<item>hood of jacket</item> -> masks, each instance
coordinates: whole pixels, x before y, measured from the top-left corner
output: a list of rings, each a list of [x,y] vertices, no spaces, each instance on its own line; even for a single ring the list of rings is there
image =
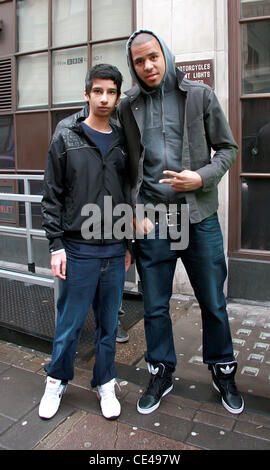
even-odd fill
[[[166,44],[158,35],[149,30],[145,29],[141,29],[134,32],[130,37],[127,43],[126,48],[127,60],[130,73],[134,82],[139,86],[140,90],[143,94],[151,94],[156,92],[156,90],[160,88],[164,92],[169,91],[175,88],[176,81],[177,77],[176,74],[175,57]],[[164,76],[161,82],[157,87],[149,88],[143,81],[139,79],[134,68],[131,55],[131,50],[130,50],[132,42],[137,35],[142,33],[147,33],[152,35],[159,43],[164,56],[166,68]]]
[[[163,171],[168,169],[179,172],[182,168],[182,142],[183,114],[184,108],[179,90],[179,79],[175,62],[175,57],[163,40],[151,31],[143,29],[137,31],[129,38],[126,48],[128,64],[132,77],[140,94],[144,96],[145,110],[144,121],[141,131],[144,148],[143,167],[143,179],[139,191],[139,199],[145,204],[153,201],[166,203],[173,202],[183,197],[183,193],[176,193],[170,185],[158,183],[163,176]],[[165,61],[165,72],[161,82],[158,86],[149,87],[138,77],[134,67],[131,55],[131,45],[135,37],[142,33],[146,33],[150,34],[159,42]]]

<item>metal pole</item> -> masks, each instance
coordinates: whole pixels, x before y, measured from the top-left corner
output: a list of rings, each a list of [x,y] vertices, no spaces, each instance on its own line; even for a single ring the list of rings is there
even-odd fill
[[[25,205],[26,227],[27,249],[28,267],[29,271],[34,273],[35,271],[35,264],[33,261],[32,237],[30,231],[32,228],[32,213],[31,202],[29,202],[25,201]],[[26,175],[24,178],[24,192],[27,196],[31,194],[30,186],[30,182]]]

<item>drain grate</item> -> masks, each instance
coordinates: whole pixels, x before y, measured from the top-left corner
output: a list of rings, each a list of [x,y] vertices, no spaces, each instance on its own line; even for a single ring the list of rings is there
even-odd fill
[[[30,337],[36,338],[50,342],[53,340],[55,323],[54,298],[54,292],[52,288],[47,287],[4,278],[0,278],[0,325],[10,330],[28,335]],[[121,321],[124,328],[128,329],[143,317],[143,304],[141,298],[138,296],[125,295],[123,299],[122,308],[125,314],[121,316]],[[82,333],[78,349],[78,357],[85,357],[93,355],[94,349],[94,339],[95,323],[92,309],[90,309]]]
[[[22,282],[9,279],[1,278],[0,281],[0,321],[2,325],[18,331],[27,333],[34,336],[42,339],[49,340],[53,337],[55,321],[54,306],[54,292],[52,288]]]

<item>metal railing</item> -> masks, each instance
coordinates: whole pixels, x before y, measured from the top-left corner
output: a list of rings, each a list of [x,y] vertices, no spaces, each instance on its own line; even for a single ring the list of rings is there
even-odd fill
[[[2,277],[25,282],[49,287],[54,289],[55,313],[56,315],[56,302],[58,297],[59,287],[58,279],[51,276],[43,276],[35,274],[35,264],[33,258],[33,237],[37,236],[45,238],[45,230],[33,229],[32,224],[32,203],[41,203],[42,199],[42,196],[36,195],[31,195],[30,184],[30,180],[43,181],[44,177],[43,175],[24,175],[4,174],[0,174],[0,179],[8,180],[22,180],[24,183],[24,194],[6,193],[0,192],[0,200],[7,201],[24,202],[25,206],[25,214],[26,224],[25,228],[6,225],[0,225],[0,233],[10,233],[26,236],[28,268],[29,274],[8,269],[0,269],[0,277]]]

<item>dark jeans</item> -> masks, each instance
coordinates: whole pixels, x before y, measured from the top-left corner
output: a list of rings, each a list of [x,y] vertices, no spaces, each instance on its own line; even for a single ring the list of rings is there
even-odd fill
[[[96,323],[95,338],[95,363],[93,371],[92,387],[103,384],[116,377],[116,371],[114,362],[116,337],[118,322],[118,312],[122,299],[125,277],[125,256],[102,259],[80,259],[67,255],[67,275],[66,280],[61,280],[59,297],[57,305],[58,311],[57,321],[53,345],[52,361],[44,367],[48,375],[66,381],[72,380],[74,375],[74,360],[80,335],[87,315],[92,304]]]
[[[208,364],[220,362],[229,362],[234,360],[233,350],[230,330],[226,308],[226,302],[223,289],[227,273],[223,245],[223,239],[217,215],[215,214],[199,223],[190,225],[189,242],[188,248],[181,250],[171,250],[171,239],[145,239],[136,241],[136,258],[138,272],[141,280],[144,300],[144,315],[147,350],[145,357],[146,361],[154,364],[160,361],[174,372],[176,361],[171,320],[169,312],[169,304],[172,293],[173,280],[177,258],[181,258],[201,309],[203,330],[203,361]],[[158,224],[154,227],[158,230]]]

